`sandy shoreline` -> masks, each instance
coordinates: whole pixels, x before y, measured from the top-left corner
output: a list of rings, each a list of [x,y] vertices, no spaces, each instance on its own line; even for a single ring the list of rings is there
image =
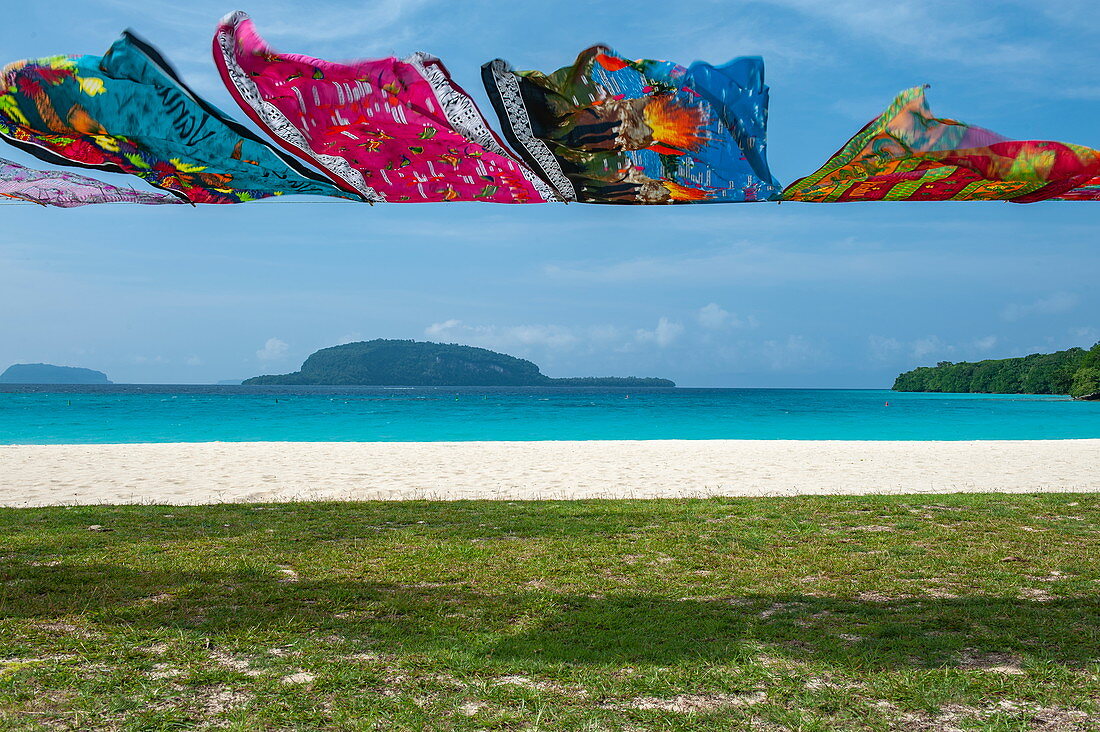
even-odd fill
[[[935,442],[760,441],[756,440],[406,443],[189,443],[122,445],[0,446],[0,506],[146,503],[189,504],[229,502],[313,500],[512,499],[615,498],[974,492],[1039,492],[1100,491],[1100,439],[1083,440]]]

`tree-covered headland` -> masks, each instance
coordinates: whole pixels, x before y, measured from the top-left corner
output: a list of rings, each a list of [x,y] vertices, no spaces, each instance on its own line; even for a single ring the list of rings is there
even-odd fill
[[[933,367],[920,367],[899,375],[893,386],[894,391],[927,392],[985,393],[1068,394],[1079,398],[1100,392],[1100,342],[1090,349],[1074,348],[1049,354],[1033,354],[1025,357],[957,363],[941,362]]]

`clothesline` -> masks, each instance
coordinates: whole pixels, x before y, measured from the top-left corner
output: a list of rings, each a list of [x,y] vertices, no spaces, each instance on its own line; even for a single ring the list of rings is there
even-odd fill
[[[276,51],[261,37],[246,14],[238,12],[223,18],[214,35],[213,59],[230,95],[264,138],[198,96],[154,47],[127,30],[104,56],[58,56],[8,64],[0,81],[0,138],[49,164],[136,175],[165,193],[120,188],[75,172],[35,170],[0,159],[0,193],[34,203],[62,207],[117,202],[144,204],[236,204],[297,194],[370,203],[472,201],[515,204],[565,202],[648,205],[784,201],[823,203],[867,201],[1100,200],[1100,151],[1085,146],[1042,140],[1013,140],[983,128],[932,115],[922,86],[906,90],[816,170],[784,188],[769,170],[766,153],[769,88],[764,82],[764,59],[744,56],[719,66],[697,61],[685,67],[666,61],[627,58],[602,45],[584,49],[573,63],[553,72],[515,70],[501,58],[483,65],[482,78],[504,135],[499,137],[471,97],[455,83],[441,60],[428,54],[342,63]]]

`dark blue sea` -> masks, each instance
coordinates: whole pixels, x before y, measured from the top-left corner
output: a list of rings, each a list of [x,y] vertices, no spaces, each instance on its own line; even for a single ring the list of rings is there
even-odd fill
[[[953,440],[1100,438],[1100,402],[1074,402],[1067,397],[1005,395],[913,394],[873,390],[715,389],[271,387],[114,385],[106,386],[4,386],[0,386],[0,444],[197,442],[204,441],[405,441],[670,439]]]

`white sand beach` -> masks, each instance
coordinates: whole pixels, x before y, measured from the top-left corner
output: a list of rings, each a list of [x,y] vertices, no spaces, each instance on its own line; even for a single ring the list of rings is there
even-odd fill
[[[0,446],[0,506],[31,506],[85,504],[196,504],[229,502],[321,500],[496,499],[550,499],[980,492],[1043,492],[1100,491],[1100,439],[1081,440],[934,442],[902,441],[767,441],[763,440],[398,443],[208,443]]]

